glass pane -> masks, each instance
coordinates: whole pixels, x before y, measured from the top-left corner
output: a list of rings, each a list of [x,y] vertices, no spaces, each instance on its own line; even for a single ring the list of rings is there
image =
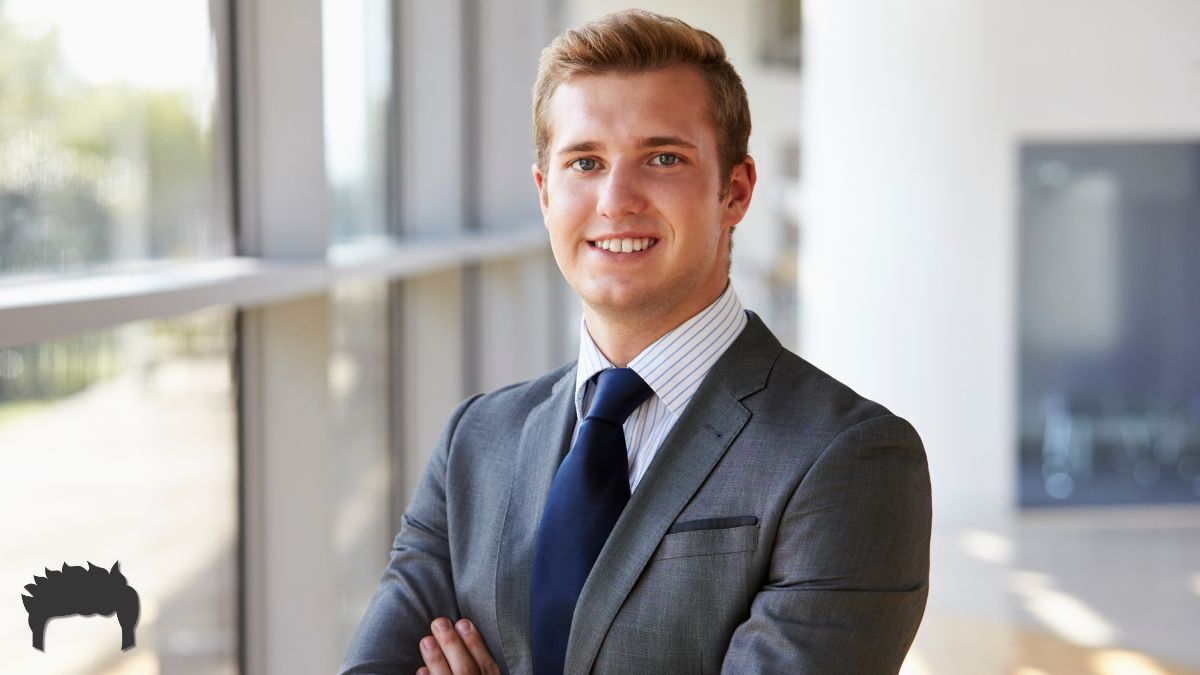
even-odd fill
[[[391,6],[387,0],[340,0],[323,3],[323,42],[326,169],[333,195],[334,239],[338,241],[384,236],[388,229],[388,180],[389,108],[391,92]]]
[[[53,617],[45,624],[43,652],[33,649],[33,631],[14,613],[0,636],[0,672],[61,674],[94,673],[142,673],[223,674],[237,671],[237,460],[234,393],[230,378],[233,343],[231,312],[211,310],[179,318],[140,322],[44,343],[0,349],[0,446],[4,469],[0,474],[0,513],[4,513],[4,536],[0,538],[0,579],[14,591],[67,565],[111,569],[115,563],[139,599],[134,649],[122,651],[121,614]]]
[[[1200,143],[1029,145],[1022,152],[1020,283],[1021,502],[1026,504],[1200,501],[1200,273]]]
[[[149,259],[222,256],[231,252],[231,226],[219,128],[216,42],[207,0],[85,2],[81,0],[2,0],[0,10],[0,276],[79,271]]]
[[[380,282],[348,282],[335,287],[333,294],[333,352],[329,366],[329,384],[333,402],[337,459],[336,493],[338,502],[335,518],[334,538],[338,563],[338,587],[341,592],[340,645],[347,646],[378,583],[380,572],[387,563],[393,532],[390,514],[392,473],[389,458],[389,371],[387,285]]]

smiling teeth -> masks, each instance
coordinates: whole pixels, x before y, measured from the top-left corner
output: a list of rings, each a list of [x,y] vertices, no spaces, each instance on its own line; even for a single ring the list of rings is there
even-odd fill
[[[654,241],[652,238],[642,238],[636,239],[625,238],[621,239],[611,239],[594,241],[594,245],[598,247],[611,252],[622,253],[634,252],[644,250],[650,247]]]

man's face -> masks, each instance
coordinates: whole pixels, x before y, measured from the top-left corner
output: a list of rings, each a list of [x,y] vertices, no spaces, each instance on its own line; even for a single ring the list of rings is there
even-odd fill
[[[555,259],[567,280],[591,312],[677,325],[705,307],[723,291],[727,277],[730,229],[743,218],[756,179],[751,159],[735,167],[732,180],[721,174],[717,136],[709,121],[707,90],[699,72],[685,65],[641,73],[615,73],[573,76],[558,87],[549,104],[550,140],[545,171],[533,167]]]

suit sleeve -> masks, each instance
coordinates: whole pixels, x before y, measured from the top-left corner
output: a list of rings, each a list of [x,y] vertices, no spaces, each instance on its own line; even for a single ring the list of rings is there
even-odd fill
[[[459,614],[451,569],[446,510],[446,473],[449,452],[458,423],[475,397],[461,403],[453,412],[433,452],[412,500],[403,517],[400,531],[395,538],[389,562],[344,658],[340,672],[344,675],[409,675],[424,664],[418,649],[418,641],[429,633],[429,624],[436,617],[445,616],[457,621]]]
[[[928,587],[931,498],[927,460],[919,435],[904,419],[888,414],[865,420],[843,431],[829,444],[797,486],[784,511],[772,552],[767,583],[754,597],[749,618],[735,630],[724,660],[722,672],[786,673],[812,675],[890,675],[898,672],[923,616]]]

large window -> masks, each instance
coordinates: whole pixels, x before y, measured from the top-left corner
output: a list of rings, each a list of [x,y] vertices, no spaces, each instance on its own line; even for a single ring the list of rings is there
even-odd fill
[[[333,672],[379,579],[399,519],[449,411],[462,399],[466,382],[504,384],[550,368],[545,237],[528,180],[528,121],[528,90],[544,33],[545,0],[489,9],[475,3],[316,2],[0,0],[0,446],[1,570],[14,592],[64,565],[110,568],[116,563],[142,600],[134,650],[122,652],[118,617],[68,617],[48,622],[43,653],[31,648],[29,628],[13,622],[0,638],[0,672],[133,673]],[[467,268],[485,270],[467,291]]]
[[[5,0],[0,3],[0,276],[84,271],[158,258],[193,258],[231,253],[227,157],[219,123],[217,45],[208,0],[85,2],[42,0]]]

